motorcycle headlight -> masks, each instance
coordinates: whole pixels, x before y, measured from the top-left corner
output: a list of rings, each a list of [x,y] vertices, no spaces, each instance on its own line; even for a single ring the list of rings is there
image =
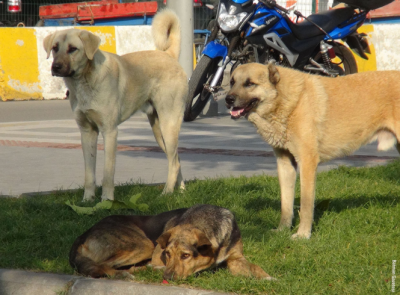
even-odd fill
[[[247,16],[247,12],[243,12],[236,14],[234,14],[234,13],[236,9],[230,9],[229,14],[226,8],[225,4],[221,3],[220,5],[220,9],[218,17],[218,23],[222,31],[226,32],[230,32],[233,31],[238,28],[241,23],[246,16]],[[231,8],[235,8],[233,5]]]

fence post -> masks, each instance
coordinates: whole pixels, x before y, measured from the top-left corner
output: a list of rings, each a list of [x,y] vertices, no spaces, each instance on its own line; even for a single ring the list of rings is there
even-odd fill
[[[179,59],[179,62],[185,71],[189,79],[193,71],[193,41],[194,31],[193,8],[193,0],[167,0],[167,7],[175,11],[178,16],[180,20],[181,28],[181,51]]]

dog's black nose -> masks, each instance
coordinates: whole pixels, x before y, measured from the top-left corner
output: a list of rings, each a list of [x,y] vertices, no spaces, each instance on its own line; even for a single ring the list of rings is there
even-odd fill
[[[229,96],[226,96],[225,101],[227,106],[229,107],[233,105],[235,101],[235,97],[231,95],[227,95]]]
[[[174,272],[165,271],[163,275],[163,279],[167,280],[171,280],[173,277]]]
[[[61,63],[53,63],[52,67],[52,71],[56,71],[56,72],[62,69],[62,67],[63,67]]]

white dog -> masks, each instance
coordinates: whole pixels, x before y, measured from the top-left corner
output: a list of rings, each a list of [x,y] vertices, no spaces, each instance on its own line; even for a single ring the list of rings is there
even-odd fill
[[[51,68],[53,76],[63,77],[69,91],[70,104],[81,132],[81,137],[85,166],[85,185],[84,200],[92,200],[95,196],[95,173],[98,132],[103,135],[104,141],[105,160],[102,196],[102,200],[114,200],[114,178],[117,142],[118,125],[127,119],[139,109],[147,113],[156,141],[167,155],[169,168],[167,181],[163,193],[171,193],[177,183],[183,190],[184,186],[177,149],[179,133],[187,97],[188,86],[186,74],[177,61],[180,50],[180,29],[178,17],[171,10],[165,10],[156,15],[153,21],[152,32],[157,50],[136,52],[120,56],[99,50],[100,38],[85,30],[70,29],[57,32],[48,36],[44,40],[44,47],[49,58],[51,51],[54,59]]]

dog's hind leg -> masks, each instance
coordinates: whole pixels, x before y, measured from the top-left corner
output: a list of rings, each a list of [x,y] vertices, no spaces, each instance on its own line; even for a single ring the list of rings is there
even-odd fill
[[[83,275],[90,276],[94,278],[96,278],[108,276],[113,276],[117,274],[117,270],[113,268],[107,264],[103,263],[97,263],[93,260],[90,258],[85,256],[80,253],[79,249],[78,252],[75,257],[71,262],[71,266],[73,266],[77,271],[79,273]]]
[[[173,111],[169,112],[164,111],[164,112],[158,115],[158,124],[159,130],[156,129],[155,136],[160,136],[159,131],[161,131],[161,137],[163,140],[164,146],[164,150],[167,156],[168,162],[168,175],[166,184],[162,194],[174,192],[173,191],[176,185],[179,185],[180,189],[184,189],[185,187],[182,175],[181,170],[180,160],[178,154],[178,141],[181,124],[183,117],[183,112],[182,115],[176,115],[179,113]],[[153,126],[153,131],[155,129]]]
[[[278,177],[279,179],[281,194],[281,217],[279,225],[277,230],[281,230],[285,228],[290,228],[292,225],[293,214],[293,210],[295,191],[295,187],[297,175],[296,168],[297,170],[297,164],[294,158],[288,151],[281,149],[276,149],[275,147],[274,151],[277,158]]]
[[[240,276],[250,277],[252,276],[259,279],[271,280],[275,279],[269,275],[260,267],[247,261],[245,257],[243,256],[242,256],[236,259],[228,259],[227,262],[227,266],[232,275],[236,276]]]
[[[159,119],[157,114],[155,110],[152,114],[148,114],[148,118],[154,134],[156,140],[161,149],[167,154],[163,137],[162,136]],[[176,184],[179,185],[180,189],[184,189],[185,187],[181,171],[181,169],[179,169],[179,171],[177,179]]]
[[[241,241],[239,242],[229,250],[228,257],[226,261],[228,269],[233,275],[237,276],[241,275],[242,276],[249,277],[253,276],[259,279],[275,280],[269,275],[260,267],[247,261],[247,260],[243,255],[243,245]]]
[[[150,124],[152,128],[153,133],[156,140],[156,141],[165,154],[166,152],[165,146],[160,127],[160,124],[157,112],[154,110],[151,114],[147,114]]]

